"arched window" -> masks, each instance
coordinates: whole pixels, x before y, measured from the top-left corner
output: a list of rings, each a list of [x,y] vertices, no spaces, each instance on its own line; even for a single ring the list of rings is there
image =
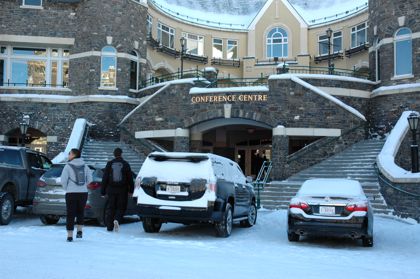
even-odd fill
[[[271,29],[266,38],[266,54],[267,58],[279,57],[282,58],[288,57],[288,36],[287,32],[283,29],[279,27],[278,27]]]
[[[132,51],[131,54],[134,58],[131,58],[130,65],[130,89],[134,90],[138,90],[140,89],[141,77],[141,66],[139,60],[139,56],[136,51]]]
[[[111,46],[106,46],[102,49],[101,56],[101,76],[100,85],[101,87],[114,88],[116,87],[117,61],[117,52],[115,48]]]
[[[394,71],[395,76],[410,75],[412,74],[412,34],[410,29],[405,27],[400,29],[395,33],[394,42],[394,63],[395,73]]]

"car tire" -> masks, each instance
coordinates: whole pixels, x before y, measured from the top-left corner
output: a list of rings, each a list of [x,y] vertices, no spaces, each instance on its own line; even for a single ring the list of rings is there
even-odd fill
[[[215,224],[216,234],[219,237],[229,237],[231,233],[233,225],[233,214],[231,204],[227,203],[222,219],[222,221]]]
[[[12,219],[13,218],[14,208],[15,208],[13,196],[10,193],[6,192],[0,192],[0,225],[8,225]]]
[[[256,203],[252,203],[249,208],[247,219],[240,222],[241,226],[246,227],[251,227],[256,224],[257,216],[257,208],[255,204]]]
[[[54,215],[44,215],[40,216],[40,219],[43,224],[48,225],[52,225],[57,224],[60,218],[60,216]]]
[[[373,247],[373,237],[363,237],[362,239],[362,243],[364,247]]]
[[[297,234],[293,232],[289,232],[287,233],[288,237],[288,240],[291,242],[298,242],[300,238],[299,234]]]
[[[159,219],[146,217],[146,218],[143,219],[143,228],[146,233],[157,233],[160,231],[162,223],[161,223]]]

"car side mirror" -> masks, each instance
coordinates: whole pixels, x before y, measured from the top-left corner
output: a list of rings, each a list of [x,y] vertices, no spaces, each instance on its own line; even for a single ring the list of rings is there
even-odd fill
[[[246,179],[247,184],[248,183],[252,183],[253,181],[253,177],[251,176],[247,176]]]

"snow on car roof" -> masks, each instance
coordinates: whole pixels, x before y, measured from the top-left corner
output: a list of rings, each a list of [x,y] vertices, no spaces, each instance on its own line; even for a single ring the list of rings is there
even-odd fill
[[[297,194],[297,196],[343,196],[345,197],[364,196],[363,190],[359,182],[355,180],[343,179],[312,179],[304,182]]]

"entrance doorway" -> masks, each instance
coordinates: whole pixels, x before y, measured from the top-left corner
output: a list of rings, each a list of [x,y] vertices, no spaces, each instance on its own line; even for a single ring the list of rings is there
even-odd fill
[[[265,160],[271,160],[272,129],[267,127],[262,127],[250,125],[228,125],[207,130],[202,133],[202,140],[200,152],[210,152],[230,159],[237,162],[246,176],[256,177],[262,165]]]
[[[23,139],[19,128],[14,129],[5,134],[7,135],[8,141],[8,145],[13,146],[22,146],[23,144],[27,147],[33,150],[39,151],[45,153],[47,152],[47,136],[39,130],[29,127],[27,131],[26,137]]]

